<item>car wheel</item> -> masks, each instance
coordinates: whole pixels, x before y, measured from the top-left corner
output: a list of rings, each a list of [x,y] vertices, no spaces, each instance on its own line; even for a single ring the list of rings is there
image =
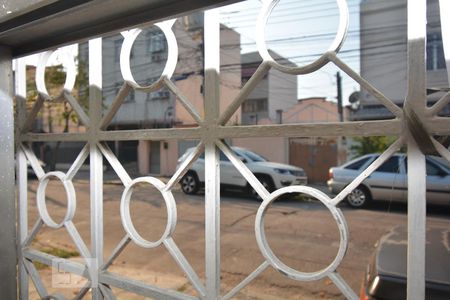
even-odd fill
[[[369,203],[371,199],[370,193],[369,192],[366,187],[361,186],[357,186],[346,198],[346,199],[349,205],[354,208],[359,208],[366,207]]]
[[[197,193],[199,189],[200,183],[197,176],[194,172],[189,172],[185,175],[184,175],[180,182],[182,190],[185,194],[195,194]]]
[[[265,187],[268,192],[272,192],[274,189],[274,185],[272,179],[264,176],[265,177],[257,177],[261,184]],[[252,197],[258,200],[262,201],[262,199],[260,195],[249,185],[249,190]]]

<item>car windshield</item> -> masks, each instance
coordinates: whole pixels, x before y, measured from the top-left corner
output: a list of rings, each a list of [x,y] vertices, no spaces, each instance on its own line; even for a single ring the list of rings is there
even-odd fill
[[[252,161],[257,162],[263,162],[267,161],[266,159],[259,155],[251,151],[247,150],[240,150],[235,152],[239,153],[239,152],[251,159]]]

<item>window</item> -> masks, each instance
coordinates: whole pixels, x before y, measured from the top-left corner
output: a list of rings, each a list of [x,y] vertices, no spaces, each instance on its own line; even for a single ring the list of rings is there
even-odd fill
[[[427,47],[426,51],[427,57],[427,70],[432,70],[445,69],[446,67],[444,54],[441,33],[437,32],[432,34],[427,35]]]
[[[220,161],[229,162],[228,156],[227,158],[224,153],[221,151],[220,152]]]
[[[152,31],[147,33],[147,46],[148,52],[153,53],[159,52],[163,52],[166,48],[165,38],[162,32],[156,32]]]
[[[129,93],[125,99],[126,102],[131,102],[135,101],[135,91],[132,89]]]
[[[358,170],[366,164],[366,162],[371,158],[369,157],[365,157],[360,159],[355,162],[352,163],[345,167],[345,169]]]
[[[427,158],[426,163],[426,175],[429,176],[440,176],[448,172],[444,171],[445,167],[442,168],[440,167],[435,163],[430,161],[432,159]],[[407,172],[407,160],[405,160],[405,166]]]
[[[245,113],[264,112],[268,110],[268,100],[266,99],[249,99],[244,102],[242,106],[242,112]]]
[[[166,89],[162,89],[150,93],[147,98],[148,100],[152,100],[169,99],[170,97],[170,92]]]
[[[400,169],[399,168],[399,161],[397,156],[395,156],[390,158],[375,171],[380,172],[395,173],[399,173]]]
[[[438,176],[442,174],[443,172],[440,168],[435,165],[435,164],[428,161],[426,161],[426,174],[430,176]]]
[[[256,162],[263,162],[267,161],[266,159],[259,155],[251,151],[248,151],[244,150],[243,153],[253,161]]]

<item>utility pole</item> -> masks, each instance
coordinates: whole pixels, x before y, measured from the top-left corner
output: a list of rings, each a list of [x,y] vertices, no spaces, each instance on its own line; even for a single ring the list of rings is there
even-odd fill
[[[342,82],[341,84],[342,78],[339,71],[338,71],[336,75],[337,81],[337,102],[339,118],[339,121],[342,122],[344,121],[343,115],[343,111],[342,94]]]
[[[339,71],[336,73],[337,87],[337,108],[339,117],[339,121],[342,122],[344,121],[343,115],[342,94],[342,78]],[[343,147],[343,137],[339,137],[337,141],[337,161],[338,165],[341,165],[343,161],[342,160],[341,154]]]

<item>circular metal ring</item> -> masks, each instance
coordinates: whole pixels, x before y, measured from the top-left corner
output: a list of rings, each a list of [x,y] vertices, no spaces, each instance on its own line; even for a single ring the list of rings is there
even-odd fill
[[[159,79],[150,85],[148,86],[140,86],[135,80],[132,74],[130,64],[130,54],[135,40],[142,31],[141,29],[134,29],[129,31],[125,36],[120,55],[120,67],[122,75],[125,81],[131,85],[134,89],[149,92],[160,88],[164,78],[171,78],[175,70],[178,56],[178,47],[176,38],[172,29],[173,24],[175,23],[176,19],[173,19],[155,24],[161,29],[166,38],[168,45],[168,55],[165,67]]]
[[[345,218],[340,210],[331,204],[331,199],[324,193],[314,188],[303,186],[291,186],[289,187],[282,188],[272,193],[269,198],[262,203],[257,213],[255,223],[255,230],[257,242],[261,252],[268,262],[277,270],[288,277],[295,280],[302,281],[311,281],[318,280],[326,276],[337,268],[344,256],[348,245],[348,230]],[[264,217],[271,203],[280,196],[286,193],[303,193],[311,196],[322,202],[330,211],[338,226],[340,237],[340,243],[338,252],[333,262],[324,269],[314,272],[303,272],[293,269],[282,262],[272,251],[267,241],[264,228]]]
[[[40,179],[36,194],[37,200],[37,207],[41,218],[46,225],[52,228],[58,228],[62,227],[65,223],[72,220],[74,216],[76,208],[76,201],[75,190],[72,181],[66,179],[66,175],[65,173],[58,171],[47,173]],[[45,196],[46,188],[51,177],[55,177],[59,179],[62,183],[65,189],[67,198],[67,210],[64,219],[60,223],[56,223],[50,216],[48,212],[45,200]]]
[[[276,62],[267,49],[265,38],[265,30],[268,19],[273,9],[281,0],[264,0],[262,8],[257,21],[256,37],[257,49],[264,61],[269,61],[274,68],[285,73],[297,75],[310,73],[316,71],[329,62],[327,57],[329,52],[337,53],[341,47],[347,34],[349,18],[348,6],[345,0],[336,0],[339,8],[340,17],[338,29],[335,38],[327,51],[316,60],[304,66],[288,67]]]
[[[36,70],[36,84],[38,92],[48,97],[50,97],[46,87],[45,80],[45,71],[47,63],[50,58],[55,52],[59,52],[63,59],[63,64],[66,69],[66,78],[65,83],[63,89],[70,93],[73,89],[75,84],[76,76],[76,68],[74,58],[70,56],[68,52],[60,49],[54,51],[47,51],[41,54],[39,57]]]
[[[122,224],[123,224],[125,230],[133,241],[138,245],[145,248],[153,248],[158,246],[173,233],[176,225],[177,219],[176,205],[172,192],[164,190],[165,184],[157,178],[151,177],[142,177],[133,180],[125,189],[122,195],[120,208]],[[160,239],[154,242],[146,240],[138,233],[131,220],[130,207],[130,202],[134,187],[137,183],[147,183],[157,188],[164,198],[167,210],[167,224],[165,230]]]

